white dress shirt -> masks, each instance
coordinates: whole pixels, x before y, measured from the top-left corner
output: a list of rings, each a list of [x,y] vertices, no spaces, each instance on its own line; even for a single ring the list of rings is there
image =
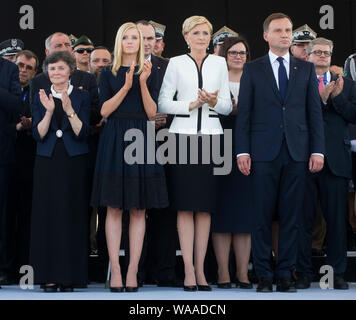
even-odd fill
[[[279,88],[278,72],[280,64],[281,63],[276,59],[280,57],[276,55],[270,51],[269,51],[268,55],[270,60],[274,75],[277,84],[278,90]],[[290,56],[289,51],[288,53],[283,56],[282,55],[284,65],[286,69],[287,77],[289,80],[290,66]]]

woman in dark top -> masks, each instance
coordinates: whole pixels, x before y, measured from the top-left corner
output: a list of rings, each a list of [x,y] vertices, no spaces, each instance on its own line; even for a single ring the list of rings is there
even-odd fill
[[[130,210],[130,225],[129,229],[130,245],[130,261],[126,277],[126,292],[134,292],[138,290],[137,279],[138,264],[141,254],[145,230],[145,210],[151,208],[163,208],[168,206],[168,198],[163,167],[155,162],[155,151],[157,146],[154,139],[154,124],[146,122],[155,116],[157,108],[158,84],[158,77],[157,70],[152,68],[150,61],[144,62],[144,53],[142,36],[136,25],[132,23],[126,23],[120,27],[117,34],[112,67],[104,69],[101,74],[99,85],[99,92],[102,116],[108,119],[100,139],[97,157],[92,194],[92,205],[96,207],[107,206],[106,235],[111,267],[110,289],[114,292],[120,292],[124,291],[118,256],[120,248],[122,229],[122,216],[123,210]]]
[[[88,237],[87,218],[89,195],[87,176],[87,160],[88,150],[87,139],[89,131],[90,105],[90,99],[87,91],[74,88],[69,83],[69,78],[76,68],[74,58],[67,52],[56,52],[46,57],[44,64],[44,70],[48,75],[52,83],[51,89],[46,92],[42,89],[34,98],[33,111],[33,134],[37,144],[37,154],[34,171],[34,185],[31,234],[30,261],[35,273],[35,282],[44,285],[45,292],[56,292],[59,285],[61,291],[69,292],[73,290],[74,285],[86,285],[88,280],[87,263],[87,241]]]
[[[233,165],[232,172],[228,175],[220,177],[220,183],[218,199],[218,209],[212,216],[212,236],[215,254],[217,259],[218,267],[218,288],[231,288],[229,269],[229,256],[231,245],[233,246],[236,262],[236,286],[240,288],[247,289],[253,288],[248,279],[248,265],[251,248],[251,233],[252,229],[251,208],[251,184],[250,177],[242,175],[236,166],[236,153],[233,148],[234,143],[232,140],[232,161]],[[238,106],[238,98],[240,81],[244,65],[250,58],[249,48],[247,42],[242,38],[233,37],[225,39],[220,49],[219,55],[225,58],[228,66],[229,74],[229,83],[233,106],[233,111],[228,117],[221,116],[221,122],[224,130],[231,129],[233,140],[235,136],[235,119]]]

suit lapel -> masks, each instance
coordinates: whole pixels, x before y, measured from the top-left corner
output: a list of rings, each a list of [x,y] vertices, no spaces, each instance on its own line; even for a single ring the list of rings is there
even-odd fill
[[[297,72],[298,72],[297,60],[294,57],[290,56],[290,67],[289,76],[288,87],[286,97],[286,102],[294,86],[295,81]]]
[[[275,78],[268,54],[267,54],[264,59],[263,62],[263,68],[267,77],[268,83],[272,86],[273,90],[273,91],[281,102],[282,102],[278,87],[277,88],[277,83]]]

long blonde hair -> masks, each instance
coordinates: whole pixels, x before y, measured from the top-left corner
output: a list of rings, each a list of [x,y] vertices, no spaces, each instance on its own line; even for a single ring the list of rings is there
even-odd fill
[[[112,67],[112,73],[116,76],[118,70],[122,64],[122,40],[124,35],[126,31],[132,28],[134,28],[138,31],[140,40],[140,46],[139,51],[137,55],[136,61],[139,67],[137,74],[139,74],[143,71],[145,59],[144,61],[144,50],[143,39],[142,35],[140,31],[134,23],[130,22],[123,24],[118,30],[115,41],[114,56]]]

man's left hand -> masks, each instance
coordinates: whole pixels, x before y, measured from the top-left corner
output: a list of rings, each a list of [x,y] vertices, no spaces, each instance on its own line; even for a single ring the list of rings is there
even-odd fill
[[[309,163],[309,168],[310,172],[314,173],[318,172],[322,170],[324,165],[324,159],[322,156],[318,155],[311,155]]]

